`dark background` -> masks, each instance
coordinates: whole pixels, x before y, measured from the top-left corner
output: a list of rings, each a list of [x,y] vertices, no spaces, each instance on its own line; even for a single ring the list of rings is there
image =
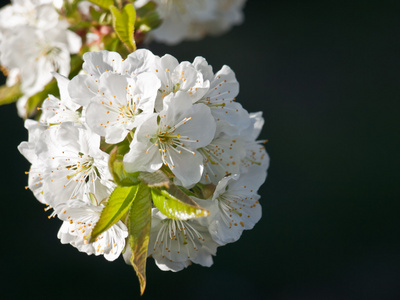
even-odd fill
[[[260,189],[263,217],[253,230],[245,232],[238,242],[219,248],[212,267],[206,268],[195,265],[179,273],[163,272],[157,268],[151,258],[148,262],[148,285],[143,299],[163,298],[168,299],[339,299],[400,299],[399,176],[400,42],[400,9],[397,1],[263,1],[249,0],[245,10],[246,22],[220,37],[184,43],[174,47],[152,44],[149,48],[158,55],[169,53],[181,60],[193,60],[196,55],[204,56],[216,71],[225,63],[236,72],[241,88],[238,99],[248,111],[263,111],[266,122],[260,138],[269,139],[267,148],[272,160],[267,181]],[[87,256],[69,245],[62,245],[56,236],[60,223],[57,219],[48,220],[42,206],[24,186],[28,183],[25,172],[30,166],[15,147],[28,136],[13,104],[0,108],[1,144],[1,226],[2,230],[1,261],[1,295],[8,299],[29,299],[53,297],[61,299],[82,299],[88,297],[123,299],[139,299],[139,287],[134,271],[120,259],[112,264],[101,257]]]

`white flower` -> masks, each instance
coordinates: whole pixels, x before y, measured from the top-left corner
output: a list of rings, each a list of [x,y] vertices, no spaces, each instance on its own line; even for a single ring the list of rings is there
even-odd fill
[[[239,173],[240,164],[245,155],[245,146],[242,140],[238,137],[234,138],[224,135],[220,135],[213,140],[210,144],[198,150],[198,151],[203,157],[204,171],[202,177],[201,182],[207,184],[212,183],[216,185],[222,178],[231,174]]]
[[[81,40],[79,36],[66,29],[69,25],[66,21],[60,20],[57,12],[50,1],[44,0],[33,0],[19,1],[15,0],[12,5],[7,6],[0,11],[0,30],[1,34],[0,45],[0,64],[9,70],[10,75],[7,84],[10,85],[14,84],[18,77],[21,81],[21,89],[28,97],[42,90],[45,85],[52,79],[51,72],[56,71],[65,76],[69,75],[70,67],[70,55],[79,52],[81,45]],[[25,96],[21,101],[27,101]],[[24,115],[22,110],[19,115]],[[17,106],[21,108],[22,104]]]
[[[244,140],[246,147],[246,153],[245,157],[241,160],[240,173],[247,173],[250,167],[254,165],[262,166],[260,167],[264,170],[268,170],[270,159],[268,153],[267,153],[263,144],[266,141],[257,141],[256,139],[259,135],[264,124],[264,120],[262,116],[262,112],[255,113],[250,113],[250,125],[245,129],[241,131],[240,136]]]
[[[154,112],[154,106],[157,90],[160,85],[159,81],[156,76],[150,73],[144,73],[140,74],[134,78],[130,78],[129,76],[110,73],[103,73],[99,79],[99,95],[91,99],[91,101],[86,110],[86,120],[89,127],[98,134],[105,137],[106,143],[115,144],[124,140],[126,136],[131,130],[139,125]]]
[[[138,75],[151,69],[154,62],[154,56],[150,51],[143,49],[139,49],[129,55],[127,59],[123,60],[117,52],[106,51],[106,50],[95,52],[86,52],[83,56],[84,62],[82,66],[84,73],[74,77],[69,85],[68,90],[71,97],[75,102],[83,106],[87,106],[90,102],[90,99],[98,95],[99,91],[99,78],[104,73],[123,74],[131,77]]]
[[[257,193],[257,191],[266,178],[266,172],[258,166],[253,166],[247,174],[236,174],[223,178],[216,187],[212,200],[207,200],[195,199],[198,204],[205,208],[210,210],[210,216],[198,220],[204,226],[209,226],[209,230],[212,237],[215,241],[221,245],[237,241],[240,237],[243,230],[252,229],[261,217],[261,207],[258,201],[260,197]]]
[[[184,40],[196,40],[201,38],[208,34],[216,35],[227,31],[231,26],[240,24],[243,18],[242,9],[245,0],[154,0],[158,5],[157,10],[163,22],[160,27],[150,33],[151,37],[157,41],[171,45],[176,44]]]
[[[130,151],[125,155],[124,160],[125,169],[129,172],[144,171],[153,172],[159,169],[163,164],[169,167],[174,174],[182,183],[182,185],[187,186],[198,183],[202,175],[203,169],[202,156],[195,152],[196,150],[209,144],[213,138],[215,133],[215,122],[208,107],[202,104],[197,104],[193,105],[188,101],[186,93],[178,92],[167,96],[164,100],[164,108],[159,115],[155,114],[149,118],[140,126],[136,130],[134,138],[130,146]]]
[[[59,21],[59,15],[51,3],[51,0],[12,0],[11,4],[7,5],[0,9],[0,31],[5,31],[21,25],[27,25],[43,29],[52,27],[56,25]]]
[[[48,130],[43,130],[40,124],[33,126],[29,121],[28,125],[32,127],[31,131],[35,141],[24,142],[20,144],[19,149],[32,163],[32,167],[29,173],[29,186],[34,192],[39,201],[55,207],[60,204],[65,203],[71,199],[81,199],[90,192],[98,196],[102,199],[110,193],[115,185],[110,181],[111,177],[108,167],[108,154],[99,149],[100,141],[100,137],[89,130],[82,127],[76,127],[73,123],[67,122],[57,126],[51,126]]]
[[[35,196],[40,202],[44,204],[48,204],[45,200],[43,194],[43,178],[47,173],[46,167],[42,159],[40,159],[39,154],[47,150],[46,144],[43,141],[43,135],[46,130],[46,126],[38,122],[28,119],[25,122],[25,127],[28,131],[29,135],[27,142],[22,142],[18,147],[18,149],[23,156],[32,164],[29,171],[25,173],[28,175],[28,188],[33,192]]]
[[[70,82],[68,86],[68,92],[72,100],[76,103],[84,107],[88,106],[92,99],[100,94],[99,85],[99,78],[103,73],[110,72],[118,74],[121,74],[123,61],[121,57],[117,52],[101,51],[97,52],[86,52],[83,56],[84,64],[83,62],[82,68],[85,73],[75,76]]]
[[[196,220],[189,220],[185,221],[169,219],[160,213],[157,209],[152,209],[152,223],[149,244],[148,254],[154,258],[158,267],[163,270],[179,271],[188,266],[192,262],[205,266],[211,266],[213,262],[212,255],[216,255],[216,249],[218,244],[213,241],[206,227],[201,226]]]
[[[250,125],[250,120],[248,112],[242,108],[241,104],[236,102],[236,97],[239,92],[239,83],[237,82],[235,74],[230,67],[225,65],[214,75],[212,68],[203,57],[196,57],[192,65],[203,74],[205,80],[210,80],[210,85],[209,90],[196,103],[203,103],[210,107],[212,114],[217,122],[218,131],[231,135],[237,135],[241,129],[242,130]]]
[[[53,75],[57,81],[60,93],[60,99],[58,99],[52,95],[49,95],[45,100],[42,105],[42,113],[40,118],[40,122],[44,123],[51,126],[60,124],[63,122],[72,122],[76,124],[82,124],[82,120],[81,113],[77,110],[81,107],[72,101],[68,93],[67,87],[69,83],[69,79],[57,73],[53,73]]]
[[[84,107],[85,119],[89,127],[98,134],[105,137],[107,143],[114,144],[123,141],[128,133],[134,128],[138,126],[154,112],[155,101],[160,83],[156,76],[144,71],[147,69],[146,65],[154,59],[154,55],[150,52],[146,50],[139,50],[129,55],[127,60],[124,61],[118,53],[114,52],[104,51],[85,53],[83,57],[84,59],[83,70],[88,74],[81,74],[73,78],[68,86],[69,93],[74,102]]]
[[[58,233],[58,237],[63,244],[70,244],[75,247],[80,251],[88,254],[103,255],[107,260],[112,261],[118,258],[125,246],[125,239],[128,235],[128,231],[125,225],[120,221],[115,224],[110,228],[98,236],[93,243],[89,243],[88,240],[92,231],[100,216],[103,206],[84,202],[85,201],[72,200],[65,204],[61,205],[56,208],[56,212],[59,218],[64,221]]]
[[[95,194],[106,194],[114,188],[114,184],[110,182],[111,177],[108,167],[108,161],[109,155],[99,149],[100,143],[100,137],[89,130],[81,128],[78,128],[71,123],[62,123],[58,131],[52,136],[52,140],[48,143],[52,146],[47,154],[48,164],[51,169],[50,174],[46,181],[47,187],[44,194],[53,207],[60,203],[64,203],[70,199],[82,199],[86,192],[86,187],[91,192]]]
[[[205,93],[209,90],[210,82],[203,79],[203,75],[200,71],[196,70],[195,66],[188,62],[183,62],[179,63],[176,58],[168,54],[161,57],[155,56],[154,67],[150,70],[155,73],[161,82],[161,86],[159,90],[156,106],[156,111],[161,111],[163,107],[163,99],[168,95],[179,91],[184,92],[188,95],[188,100],[194,103],[203,97]]]
[[[64,76],[68,76],[70,69],[70,54],[79,51],[81,44],[80,38],[75,34],[67,30],[65,25],[59,23],[59,25],[47,30],[41,30],[33,27],[25,26],[20,26],[6,32],[0,44],[0,63],[21,80],[21,89],[25,96],[30,96],[42,90],[45,85],[51,81],[52,77],[51,72],[57,71]],[[24,115],[26,111],[21,111],[19,115]]]

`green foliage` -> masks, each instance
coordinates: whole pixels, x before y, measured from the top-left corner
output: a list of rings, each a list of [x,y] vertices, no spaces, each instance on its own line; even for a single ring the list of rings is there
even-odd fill
[[[112,0],[88,0],[92,3],[95,4],[104,9],[107,9],[108,10],[110,6],[114,4],[114,1]]]
[[[124,168],[123,161],[123,156],[120,154],[118,154],[118,148],[117,146],[110,152],[109,163],[109,168],[112,175],[116,184],[120,186],[129,186],[134,185],[139,183],[139,181],[138,177],[140,173],[141,172],[130,173],[126,172]]]
[[[80,1],[81,0],[73,0],[71,1],[64,1],[61,9],[59,12],[60,14],[65,16],[70,24],[74,24],[80,22],[81,20],[81,14],[79,13],[77,8]]]
[[[204,217],[209,215],[209,211],[201,207],[175,185],[171,185],[168,189],[154,188],[151,189],[151,192],[154,205],[159,209],[161,213],[171,219],[186,220],[199,217]]]
[[[77,75],[81,71],[82,67],[82,65],[83,61],[81,57],[77,55],[71,55],[70,68],[70,73],[68,77],[71,79]]]
[[[95,241],[98,236],[120,220],[127,212],[132,203],[135,199],[139,189],[139,184],[127,187],[117,186],[109,197],[107,205],[104,208],[101,214],[100,218],[93,229],[90,238],[90,242]]]
[[[136,28],[137,28],[142,32],[147,32],[156,28],[160,26],[162,22],[158,13],[156,10],[157,4],[156,6],[155,2],[150,1],[143,6],[137,9],[137,13]]]
[[[116,6],[110,6],[110,10],[113,16],[113,26],[115,31],[120,39],[128,50],[128,51],[132,52],[136,50],[136,44],[133,37],[135,21],[136,17],[136,12],[132,4],[128,4],[123,7],[121,13]]]
[[[12,103],[18,100],[23,94],[20,90],[20,83],[16,83],[18,84],[12,86],[8,86],[4,85],[0,87],[0,105],[2,105]]]
[[[129,233],[128,240],[132,255],[130,259],[131,263],[135,270],[140,283],[141,294],[143,294],[146,286],[146,266],[147,254],[151,225],[151,210],[152,206],[150,190],[143,182],[139,187],[139,190],[133,203],[129,211],[128,226]]]

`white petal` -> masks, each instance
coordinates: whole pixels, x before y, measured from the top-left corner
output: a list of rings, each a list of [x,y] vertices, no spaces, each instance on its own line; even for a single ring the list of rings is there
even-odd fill
[[[199,182],[201,178],[203,170],[203,160],[202,156],[198,153],[193,154],[189,152],[182,150],[181,153],[173,150],[169,150],[167,154],[166,160],[169,167],[176,177],[181,181],[183,186],[187,187]]]
[[[193,65],[196,69],[197,70],[202,73],[203,77],[204,80],[208,80],[211,81],[214,77],[212,66],[208,64],[205,58],[198,56],[194,59],[193,64]]]
[[[77,75],[72,79],[68,85],[68,92],[72,100],[76,103],[83,106],[87,106],[90,102],[91,98],[97,96],[98,92],[98,86],[95,81],[95,80],[86,75]]]
[[[106,72],[121,73],[122,69],[122,59],[120,55],[116,52],[112,52],[104,50],[97,52],[86,52],[83,56],[84,62],[82,67],[87,73],[92,75],[98,78],[102,73]]]
[[[154,54],[150,51],[146,49],[139,49],[134,52],[128,55],[127,59],[123,62],[122,69],[122,74],[134,75],[138,75],[144,72],[153,71],[154,67],[155,58]]]
[[[130,146],[130,150],[124,157],[124,166],[127,172],[133,172],[142,171],[153,172],[159,169],[162,165],[162,161],[157,147],[152,147],[151,143],[146,144],[138,142],[133,141]]]

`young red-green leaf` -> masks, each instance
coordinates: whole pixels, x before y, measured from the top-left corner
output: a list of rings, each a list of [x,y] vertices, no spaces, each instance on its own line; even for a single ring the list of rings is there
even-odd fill
[[[113,16],[113,26],[115,31],[120,39],[124,44],[129,51],[132,52],[136,50],[136,45],[133,34],[134,32],[134,27],[136,16],[136,12],[133,4],[128,4],[123,7],[121,12],[114,6],[110,6],[110,10]]]
[[[125,215],[132,203],[135,199],[140,185],[132,185],[134,186],[125,187],[117,186],[112,193],[108,200],[108,204],[104,208],[97,223],[96,224],[91,234],[90,242],[94,242],[98,235],[109,229],[110,227],[116,223]]]
[[[123,161],[120,159],[118,159],[118,148],[117,146],[110,152],[109,163],[109,168],[115,182],[116,183],[120,186],[130,186],[135,185],[139,183],[138,176],[140,172],[131,173],[127,173],[124,168]]]
[[[109,9],[110,6],[114,4],[114,1],[112,0],[88,0],[91,2],[94,4],[95,4],[101,7],[101,8],[108,9]]]
[[[163,172],[160,169],[152,173],[146,172],[141,172],[141,174],[137,177],[145,183],[150,187],[164,187],[168,188],[170,184],[170,180],[168,176]]]
[[[2,105],[12,103],[18,100],[18,98],[22,96],[23,94],[20,90],[20,85],[19,83],[17,84],[12,86],[8,86],[4,85],[0,87],[0,105]]]
[[[141,295],[143,295],[146,285],[146,266],[147,254],[151,224],[151,211],[152,205],[150,193],[150,189],[145,184],[141,183],[136,198],[129,211],[128,228],[129,233],[128,240],[132,255],[130,261],[138,277],[140,285]]]
[[[151,192],[154,205],[159,209],[161,213],[171,219],[186,220],[199,217],[204,217],[209,215],[209,211],[201,207],[189,197],[175,185],[171,185],[169,189],[152,188]]]

